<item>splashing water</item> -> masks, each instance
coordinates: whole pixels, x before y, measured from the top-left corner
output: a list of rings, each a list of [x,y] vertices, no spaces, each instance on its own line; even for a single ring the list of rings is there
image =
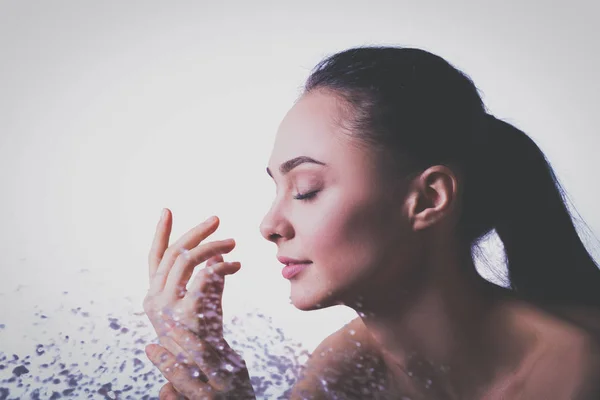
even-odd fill
[[[33,399],[85,398],[96,399],[157,399],[160,388],[167,382],[158,369],[147,359],[144,349],[147,344],[159,342],[156,335],[143,311],[132,308],[123,310],[121,315],[101,315],[80,307],[69,309],[63,307],[53,310],[41,310],[32,312],[35,320],[34,327],[28,330],[13,327],[8,323],[0,323],[0,400],[28,398]],[[302,346],[285,338],[281,329],[274,327],[271,319],[255,310],[240,317],[234,317],[224,323],[224,336],[233,349],[245,359],[257,399],[286,398],[309,354]],[[50,334],[47,328],[52,320],[62,328],[58,334]],[[192,369],[192,377],[199,377],[202,373],[197,369]],[[236,367],[228,362],[225,369],[232,370]],[[16,337],[19,341],[19,351],[14,345]]]

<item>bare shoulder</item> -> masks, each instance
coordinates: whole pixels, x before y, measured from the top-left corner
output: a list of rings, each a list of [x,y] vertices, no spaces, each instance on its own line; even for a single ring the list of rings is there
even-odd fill
[[[591,400],[600,398],[600,347],[594,338],[581,332],[570,332],[563,336],[557,336],[554,341],[543,346],[528,375],[526,381],[527,392],[536,398],[561,398],[577,400]]]
[[[591,308],[570,306],[568,307],[557,307],[553,310],[559,317],[583,330],[600,342],[600,310]]]
[[[571,345],[578,343],[600,344],[600,310],[589,308],[570,306],[561,306],[542,308],[524,302],[511,306],[513,312],[524,323],[539,333],[544,342],[565,345],[568,343]]]
[[[530,308],[525,312],[526,318],[539,334],[539,345],[531,358],[530,368],[527,372],[525,379],[525,392],[536,398],[567,398],[577,400],[600,399],[600,343],[598,339],[598,333],[594,327],[597,322],[598,315],[594,311],[578,309],[568,309],[564,308],[559,311],[550,313],[538,309]],[[577,321],[573,321],[573,316],[577,317]]]
[[[385,387],[385,372],[384,365],[374,346],[373,342],[360,318],[356,318],[323,340],[311,355],[302,372],[300,377],[292,389],[290,399],[327,399],[341,395],[344,398],[353,396],[359,398],[367,394],[365,390],[371,394],[378,390],[383,391]]]
[[[580,343],[576,353],[575,365],[579,367],[580,374],[576,377],[574,387],[572,399],[577,400],[600,399],[600,344],[597,340],[597,335],[592,338],[586,338]]]

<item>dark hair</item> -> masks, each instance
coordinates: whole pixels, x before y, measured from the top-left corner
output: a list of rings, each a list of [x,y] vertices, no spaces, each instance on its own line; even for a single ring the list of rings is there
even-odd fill
[[[336,121],[359,143],[378,153],[391,177],[402,178],[416,174],[433,165],[447,165],[462,171],[464,180],[463,203],[458,229],[463,241],[472,249],[477,242],[495,229],[504,246],[511,289],[521,297],[546,305],[576,305],[600,307],[600,270],[580,239],[565,203],[564,192],[543,153],[531,138],[517,128],[488,114],[477,89],[470,78],[440,57],[420,49],[376,46],[352,48],[327,57],[314,68],[304,87],[304,94],[317,90],[325,91],[339,98],[342,117]]]

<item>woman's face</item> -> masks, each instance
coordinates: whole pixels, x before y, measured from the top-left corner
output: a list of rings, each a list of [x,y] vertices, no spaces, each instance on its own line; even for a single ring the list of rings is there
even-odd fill
[[[299,309],[306,310],[326,307],[336,304],[352,304],[387,289],[396,291],[403,274],[400,266],[408,262],[409,232],[403,213],[402,197],[380,178],[377,161],[370,152],[357,146],[334,121],[339,117],[336,98],[329,94],[316,91],[303,96],[286,115],[279,127],[268,167],[276,186],[275,200],[260,226],[261,234],[278,246],[277,256],[313,261],[309,266],[291,278],[291,301]],[[284,174],[279,167],[287,161],[302,156],[311,158],[325,165],[306,162],[298,165]],[[294,199],[299,194],[314,193],[313,197],[304,200]]]

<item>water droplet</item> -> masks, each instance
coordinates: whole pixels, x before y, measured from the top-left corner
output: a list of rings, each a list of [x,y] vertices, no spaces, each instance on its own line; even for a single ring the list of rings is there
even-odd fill
[[[192,375],[195,379],[196,378],[200,376],[200,371],[195,369],[194,369],[192,373]]]
[[[224,368],[229,372],[232,372],[234,370],[234,366],[230,364],[225,364]]]
[[[181,247],[180,252],[186,260],[191,260],[191,258],[190,251],[184,248],[182,248]]]
[[[350,335],[355,335],[356,331],[352,329],[349,331]]]

